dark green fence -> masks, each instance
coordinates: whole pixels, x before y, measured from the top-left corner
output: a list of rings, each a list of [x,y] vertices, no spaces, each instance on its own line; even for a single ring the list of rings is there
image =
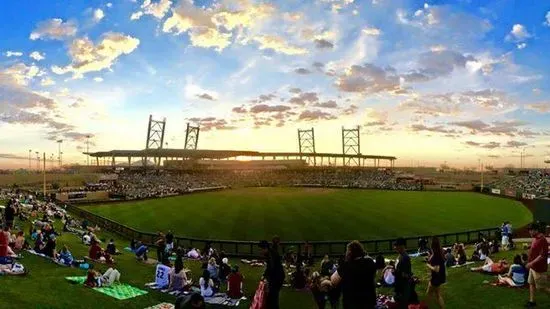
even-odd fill
[[[181,246],[185,248],[194,248],[203,249],[208,242],[215,249],[219,251],[224,251],[228,256],[252,258],[260,256],[260,251],[257,245],[257,241],[212,240],[175,236],[175,246]],[[156,233],[144,232],[139,231],[104,217],[97,215],[86,210],[72,205],[67,205],[67,210],[79,217],[87,220],[103,228],[129,239],[134,239],[139,240],[148,245],[154,244],[157,237]],[[494,238],[498,232],[498,228],[483,229],[436,235],[425,235],[406,238],[408,248],[413,249],[417,247],[419,238],[429,238],[433,236],[438,236],[443,246],[450,246],[456,243],[471,243],[480,241],[484,237],[490,239]],[[321,257],[327,254],[330,256],[340,256],[345,253],[346,244],[350,241],[311,241],[309,244],[314,257]],[[365,240],[361,242],[369,254],[384,254],[393,253],[393,243],[396,239],[385,239],[381,240]],[[305,242],[290,241],[280,243],[284,252],[291,249],[295,252],[304,252],[305,246]]]

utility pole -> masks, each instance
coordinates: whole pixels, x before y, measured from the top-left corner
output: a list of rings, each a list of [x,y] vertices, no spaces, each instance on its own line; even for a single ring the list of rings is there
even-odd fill
[[[43,197],[45,201],[46,199],[46,154],[44,151],[43,156]]]
[[[86,150],[87,156],[86,165],[89,166],[89,143],[90,135],[87,135],[86,138],[87,139],[86,142]]]
[[[29,149],[29,172],[32,168],[31,163],[31,155],[32,151],[33,150]]]
[[[484,182],[484,178],[483,163],[481,165],[481,192],[483,192]]]
[[[35,153],[37,157],[37,169],[39,172],[40,168],[40,157],[39,152],[35,152]]]

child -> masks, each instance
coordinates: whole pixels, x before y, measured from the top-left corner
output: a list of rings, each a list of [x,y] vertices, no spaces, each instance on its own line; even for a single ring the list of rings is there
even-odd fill
[[[524,285],[526,281],[526,276],[527,272],[526,268],[522,264],[522,260],[520,255],[516,255],[514,258],[514,262],[509,271],[508,274],[502,276],[498,276],[499,283],[508,285],[512,287],[519,287]]]

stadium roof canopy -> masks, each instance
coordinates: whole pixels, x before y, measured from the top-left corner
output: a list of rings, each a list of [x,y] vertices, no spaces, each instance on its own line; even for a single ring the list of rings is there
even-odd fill
[[[361,154],[356,155],[336,153],[310,153],[288,152],[269,152],[247,151],[225,150],[197,150],[175,149],[147,149],[145,150],[115,150],[103,152],[83,153],[96,158],[115,158],[120,157],[135,158],[154,157],[206,159],[222,159],[240,157],[314,157],[341,158],[379,159],[392,161],[398,159],[393,156],[365,155]]]

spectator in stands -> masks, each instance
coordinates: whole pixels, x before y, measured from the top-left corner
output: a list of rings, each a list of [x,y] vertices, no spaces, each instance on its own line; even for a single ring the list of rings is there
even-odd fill
[[[210,274],[208,270],[204,270],[203,273],[202,277],[200,278],[199,283],[201,294],[204,297],[211,297],[215,294],[214,289],[214,283],[212,279],[210,278]]]
[[[155,280],[156,286],[160,289],[164,289],[168,287],[170,283],[170,275],[171,271],[170,262],[167,257],[163,261],[156,266],[155,275]]]
[[[536,289],[546,289],[548,292],[548,287],[546,284],[546,279],[548,268],[548,243],[544,234],[546,227],[546,225],[539,222],[535,222],[528,227],[529,232],[533,239],[530,249],[529,248],[528,261],[526,267],[529,271],[528,280],[530,292],[529,296],[529,300],[526,305],[528,307],[536,307],[535,296]]]
[[[443,297],[441,291],[441,285],[446,282],[446,278],[445,259],[443,250],[437,237],[432,237],[431,249],[431,253],[427,261],[427,266],[431,272],[431,278],[428,285],[428,289],[427,293],[430,298],[434,297],[437,301],[439,307],[443,309],[445,307]]]
[[[244,278],[239,271],[239,269],[238,265],[234,265],[232,268],[227,280],[228,282],[228,286],[227,293],[228,297],[232,298],[233,299],[240,299],[243,295],[243,282]]]
[[[452,250],[449,248],[446,249],[445,262],[446,260],[445,265],[448,268],[456,265],[456,260],[453,254],[452,255]]]
[[[501,260],[497,262],[496,263],[492,261],[492,259],[488,257],[485,261],[484,265],[480,267],[477,267],[471,268],[471,271],[476,272],[482,272],[496,274],[502,274],[508,271],[509,267],[509,266],[508,262],[504,259]]]
[[[396,264],[394,289],[395,293],[395,299],[398,304],[398,308],[408,308],[408,304],[414,304],[418,303],[418,297],[415,290],[415,284],[412,271],[412,267],[410,258],[406,251],[406,240],[402,238],[398,238],[394,244],[394,248],[399,254]]]
[[[279,238],[274,236],[271,247],[267,241],[260,242],[260,246],[263,255],[266,259],[266,268],[263,275],[263,278],[266,282],[268,289],[266,305],[267,309],[279,309],[279,294],[283,284],[285,277],[284,269],[282,265],[282,260],[278,250]]]
[[[513,263],[509,270],[508,274],[501,276],[500,274],[498,277],[499,283],[508,285],[512,287],[519,287],[524,285],[526,281],[527,270],[522,263],[522,259],[520,255],[515,255]]]
[[[375,284],[376,266],[372,258],[368,257],[361,243],[357,241],[352,241],[347,246],[346,256],[345,261],[331,277],[331,282],[333,286],[337,286],[341,284],[342,288],[343,302],[344,308],[374,308],[376,304],[376,288]]]
[[[171,269],[170,274],[170,282],[168,287],[170,291],[183,291],[188,285],[188,280],[185,272],[184,267],[182,252],[179,252],[176,257],[174,268]]]
[[[175,309],[206,309],[204,299],[201,295],[197,293],[192,293],[194,294],[179,296],[176,300],[175,305]]]

